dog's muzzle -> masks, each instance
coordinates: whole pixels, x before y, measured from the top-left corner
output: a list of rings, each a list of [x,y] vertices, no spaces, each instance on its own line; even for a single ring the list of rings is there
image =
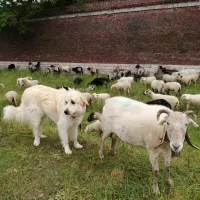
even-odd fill
[[[69,110],[67,109],[63,112],[67,115],[70,115]]]

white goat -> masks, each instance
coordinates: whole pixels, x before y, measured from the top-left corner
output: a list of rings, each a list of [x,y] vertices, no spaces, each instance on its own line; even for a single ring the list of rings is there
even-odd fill
[[[122,82],[118,82],[112,85],[111,88],[112,90],[114,88],[120,90],[124,90],[124,92],[128,91],[126,92],[130,93],[131,86],[130,82],[126,81]]]
[[[153,76],[149,77],[141,77],[140,82],[141,84],[145,85],[146,88],[146,85],[151,85],[152,81],[156,80],[157,79]]]
[[[110,94],[106,93],[102,93],[96,94],[98,93],[93,93],[92,95],[95,100],[104,101],[109,98],[111,98]]]
[[[169,185],[172,185],[173,183],[170,176],[170,169],[171,151],[177,154],[182,150],[184,141],[185,139],[188,140],[188,143],[195,148],[200,149],[191,144],[189,136],[187,132],[187,125],[191,124],[196,127],[199,127],[192,119],[187,116],[189,114],[193,114],[193,111],[188,111],[187,113],[177,112],[172,111],[162,106],[154,105],[149,105],[130,99],[123,97],[114,97],[107,100],[105,106],[104,104],[103,111],[101,117],[101,125],[103,133],[102,134],[99,153],[99,157],[102,158],[104,157],[103,150],[105,139],[112,133],[114,133],[122,140],[136,146],[145,147],[147,150],[149,157],[153,170],[154,177],[153,184],[153,193],[159,194],[160,192],[158,186],[158,176],[159,170],[158,157],[160,153],[164,158],[164,165],[166,169],[166,180]],[[161,121],[159,120],[161,117]]]
[[[71,67],[67,65],[61,64],[60,62],[59,66],[61,70],[62,73],[66,74],[70,74],[71,72]]]
[[[188,110],[190,105],[200,106],[200,94],[183,94],[181,97],[181,98],[185,103],[186,101],[187,106],[187,110]]]
[[[9,91],[4,95],[7,100],[12,104],[16,106],[17,106],[18,96],[17,92],[13,91]]]
[[[151,87],[154,92],[156,92],[161,93],[165,84],[164,81],[160,80],[153,80],[151,84]]]
[[[143,93],[148,95],[150,96],[152,100],[160,99],[164,99],[168,102],[169,102],[173,110],[178,107],[179,103],[179,101],[177,97],[169,95],[157,94],[156,95],[153,91],[149,90],[147,90]]]
[[[174,91],[176,95],[176,96],[180,93],[181,87],[180,83],[176,82],[168,82],[164,85],[163,90],[163,92],[169,94],[170,91]]]

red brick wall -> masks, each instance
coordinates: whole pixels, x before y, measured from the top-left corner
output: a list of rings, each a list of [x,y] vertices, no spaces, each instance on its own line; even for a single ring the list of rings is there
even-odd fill
[[[192,7],[190,8],[181,8],[175,9],[135,12],[106,15],[71,18],[47,20],[36,22],[32,22],[32,26],[35,31],[34,35],[28,38],[20,40],[14,39],[8,39],[4,36],[0,36],[0,60],[24,61],[73,62],[98,63],[130,63],[177,64],[200,65],[200,12],[199,7]]]

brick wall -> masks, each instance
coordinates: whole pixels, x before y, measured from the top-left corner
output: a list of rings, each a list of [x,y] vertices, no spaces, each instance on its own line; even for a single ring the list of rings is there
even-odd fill
[[[28,61],[82,63],[116,63],[123,64],[140,63],[186,65],[200,65],[200,6],[168,9],[161,9],[132,12],[125,12],[114,14],[110,14],[68,18],[69,17],[42,20],[40,21],[30,22],[35,32],[32,36],[25,38],[13,38],[8,39],[6,36],[0,35],[0,60],[5,61],[9,60],[14,61]]]

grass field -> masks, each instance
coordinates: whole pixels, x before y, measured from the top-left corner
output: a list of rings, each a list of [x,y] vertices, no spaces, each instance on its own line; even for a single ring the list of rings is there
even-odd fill
[[[34,199],[51,200],[139,200],[159,199],[160,200],[168,199],[181,200],[187,200],[200,199],[200,152],[192,148],[185,143],[184,147],[181,153],[181,157],[172,159],[171,166],[171,173],[175,187],[169,188],[165,182],[164,169],[162,160],[160,160],[160,165],[159,184],[161,195],[157,197],[153,195],[151,190],[152,182],[152,169],[145,149],[134,147],[126,143],[118,141],[117,148],[117,153],[113,158],[109,151],[110,140],[108,138],[105,145],[105,157],[103,160],[99,159],[98,154],[100,139],[99,135],[95,133],[87,134],[83,131],[79,133],[79,142],[85,147],[82,149],[75,149],[72,146],[73,155],[67,155],[65,154],[60,142],[55,124],[47,120],[42,131],[49,137],[42,139],[39,147],[33,146],[33,136],[29,127],[25,125],[10,123],[6,123],[2,121],[2,109],[7,103],[3,95],[10,90],[16,90],[21,97],[23,90],[16,86],[16,79],[22,77],[30,75],[35,79],[39,80],[41,84],[53,87],[60,86],[67,86],[74,87],[72,80],[74,76],[68,76],[44,75],[38,72],[30,74],[30,72],[25,70],[21,71],[15,71],[0,70],[0,83],[5,83],[5,88],[0,88],[0,112],[1,116],[0,123],[0,199],[5,200],[25,199],[30,200]],[[142,94],[145,88],[136,82],[132,87],[131,94],[125,96],[145,102],[151,99]],[[101,111],[103,104],[101,103],[93,102],[92,107],[88,107],[83,120],[83,130],[88,123],[87,118],[92,111]],[[200,146],[200,137],[199,128],[189,127],[189,132],[195,145]],[[182,93],[200,93],[200,84],[194,85],[182,88]],[[114,96],[119,95],[118,91],[111,91],[110,88],[103,87],[95,90],[96,93],[101,92],[108,92]],[[83,75],[84,81],[79,87],[84,89],[87,83],[94,77]],[[199,118],[200,114],[199,109],[195,107],[190,108],[195,111]],[[181,102],[180,110],[184,110],[185,106]],[[200,124],[200,119],[196,122]]]

